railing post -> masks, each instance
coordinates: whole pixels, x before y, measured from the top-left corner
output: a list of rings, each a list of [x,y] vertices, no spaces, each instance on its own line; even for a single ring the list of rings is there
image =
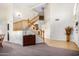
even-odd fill
[[[43,44],[45,42],[44,39],[44,30],[42,31],[43,39]]]

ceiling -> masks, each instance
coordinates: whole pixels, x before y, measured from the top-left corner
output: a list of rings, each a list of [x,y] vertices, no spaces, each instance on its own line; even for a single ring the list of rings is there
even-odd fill
[[[42,3],[40,4],[36,6],[35,6],[34,10],[40,14],[38,15],[44,15],[44,10],[46,3]]]
[[[34,8],[38,5],[42,3],[12,3],[14,4],[8,3],[0,3],[0,18],[4,19],[2,18],[6,19],[4,18],[8,17],[12,7],[15,6],[21,6],[19,7],[23,6],[21,7],[26,6],[27,6],[31,8]]]
[[[12,3],[14,4],[8,3],[0,3],[0,19],[6,19],[4,18],[8,17],[12,7],[14,6],[12,5],[16,5],[27,6],[34,9],[39,12],[43,12],[43,9],[45,5],[45,3]],[[77,6],[79,7],[79,5]],[[79,8],[77,9],[79,10]],[[79,11],[77,12],[79,13]]]

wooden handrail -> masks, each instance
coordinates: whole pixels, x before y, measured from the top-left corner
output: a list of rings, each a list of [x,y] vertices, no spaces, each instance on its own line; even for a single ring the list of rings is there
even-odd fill
[[[38,15],[34,17],[29,21],[34,21],[35,19],[36,18],[40,15]]]
[[[25,19],[14,22],[13,21],[13,26],[15,31],[21,30],[27,27],[29,28],[37,21],[39,16],[38,15],[34,17],[30,20],[28,18],[27,20]],[[19,25],[19,27],[17,26],[15,25]]]
[[[38,15],[34,17],[30,20],[29,19],[25,20],[25,19],[18,21],[12,23],[24,22],[22,21],[29,21],[27,22],[31,24],[29,25],[31,25],[39,19],[34,19],[40,16],[38,16]]]
[[[32,20],[29,20],[29,26],[28,27],[32,26],[38,19],[35,18],[39,18],[39,16],[35,16]]]
[[[24,21],[28,21],[28,19],[26,20],[27,19],[24,19],[20,20],[12,23],[16,23]]]

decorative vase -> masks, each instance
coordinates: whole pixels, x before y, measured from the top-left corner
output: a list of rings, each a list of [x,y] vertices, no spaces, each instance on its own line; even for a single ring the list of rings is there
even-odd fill
[[[69,26],[65,28],[66,34],[66,41],[69,42],[70,42],[70,38],[72,31],[72,27]]]

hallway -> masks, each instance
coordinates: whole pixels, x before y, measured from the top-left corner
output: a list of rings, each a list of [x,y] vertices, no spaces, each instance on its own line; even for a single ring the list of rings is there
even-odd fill
[[[0,48],[0,55],[5,56],[3,55],[10,56],[18,56],[16,55],[21,56],[61,56],[59,55],[64,56],[79,55],[79,23],[78,25],[79,21],[79,3],[43,3],[45,4],[41,3],[13,3],[9,4],[10,3],[6,4],[0,4],[0,17],[1,15],[0,20],[1,18],[0,23],[1,21],[0,26],[0,35],[4,34],[5,36],[3,41],[3,36],[1,39],[1,44],[3,44],[3,48]],[[28,43],[30,44],[33,43],[37,45],[33,45],[24,47],[21,45],[26,45]],[[67,41],[71,41],[73,42],[66,42],[66,39],[67,39]],[[44,42],[47,44],[40,44]],[[9,41],[10,42],[5,42],[5,41]],[[70,38],[68,39],[66,38]],[[45,40],[46,39],[48,40]]]

